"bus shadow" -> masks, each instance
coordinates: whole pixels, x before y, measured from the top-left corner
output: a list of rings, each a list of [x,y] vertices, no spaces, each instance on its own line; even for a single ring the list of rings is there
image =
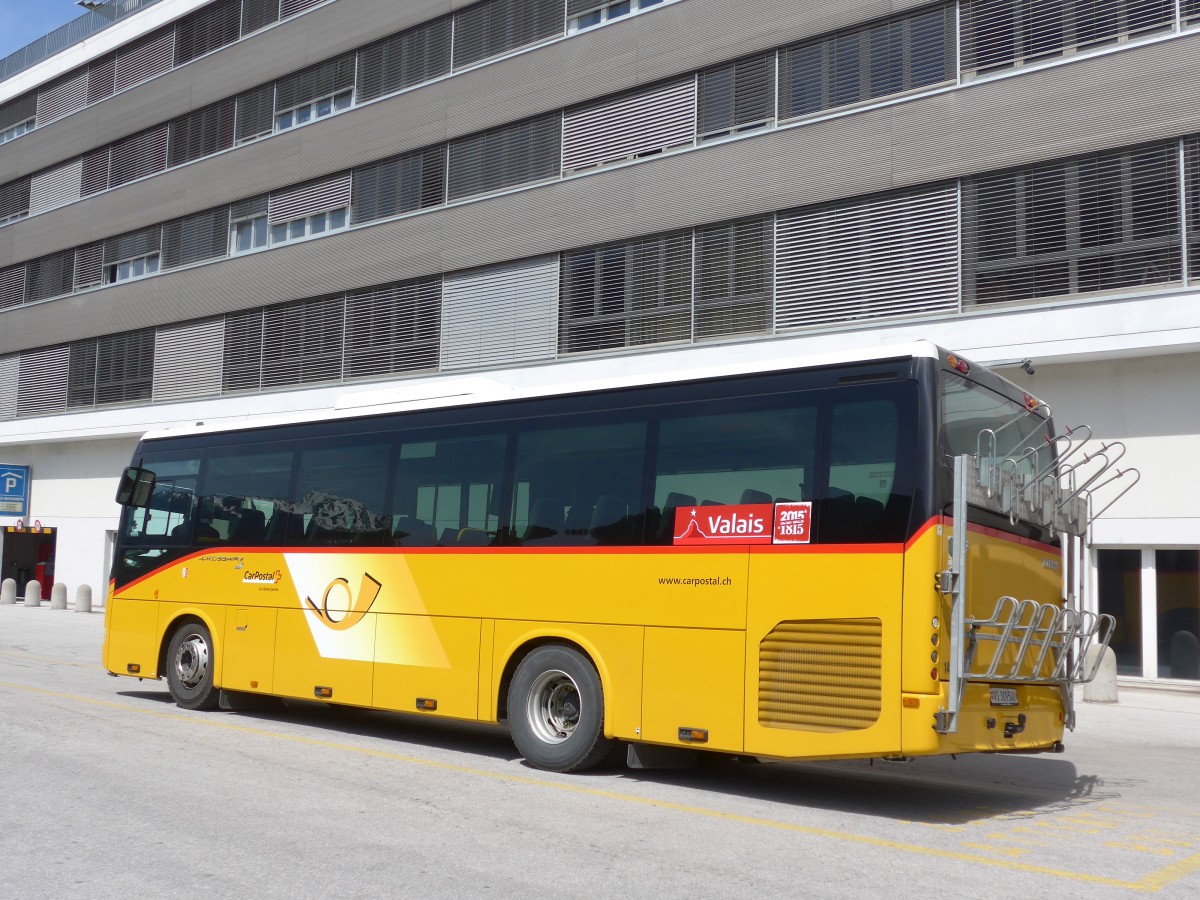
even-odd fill
[[[701,753],[695,769],[628,769],[619,761],[573,777],[588,782],[603,781],[609,790],[623,781],[667,785],[777,804],[939,826],[958,826],[986,820],[1022,819],[1048,814],[1083,803],[1111,801],[1120,797],[1120,785],[1078,772],[1073,762],[1061,756],[981,754],[919,758],[901,762],[858,760],[761,764]],[[470,755],[511,764],[535,773],[516,753],[506,729],[501,726],[431,718],[306,701],[265,698],[251,709],[205,713],[261,722],[278,722],[325,734],[330,742],[347,735],[394,745],[397,756],[405,755],[405,746]],[[121,696],[168,705],[174,703],[166,689],[119,691]]]
[[[332,704],[315,701],[262,697],[250,702],[245,709],[208,711],[199,715],[229,716],[252,721],[284,723],[327,734],[326,740],[336,742],[340,734],[393,743],[397,742],[509,761],[519,759],[506,731],[502,726],[432,718]],[[174,705],[174,701],[164,687],[162,691],[118,691],[119,696]],[[403,755],[402,747],[395,752]]]
[[[1109,786],[1098,776],[1080,774],[1073,763],[1062,758],[973,754],[957,757],[929,757],[900,762],[865,760],[823,762],[747,764],[735,761],[704,765],[692,770],[629,770],[624,778],[676,785],[774,803],[937,826],[958,826],[986,820],[1021,819],[1044,815],[1083,803],[1110,801],[1121,796],[1117,785]]]

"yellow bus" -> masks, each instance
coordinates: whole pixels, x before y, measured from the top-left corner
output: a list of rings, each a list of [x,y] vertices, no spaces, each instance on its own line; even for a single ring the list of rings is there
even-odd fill
[[[690,363],[705,354],[664,354],[670,374],[610,377],[535,389],[430,378],[410,389],[349,395],[333,413],[245,427],[197,427],[145,435],[117,493],[123,509],[107,608],[103,663],[110,674],[165,679],[175,702],[188,709],[231,708],[247,694],[312,699],[424,716],[507,724],[519,751],[533,767],[582,771],[624,747],[631,766],[652,765],[684,749],[775,759],[902,757],[971,751],[1055,751],[1072,720],[1071,685],[1085,679],[1083,650],[1107,642],[1112,620],[1088,614],[1064,588],[1065,546],[1084,534],[1086,490],[1072,490],[1074,438],[1054,435],[1049,409],[1003,378],[931,344],[919,343],[878,352],[756,362],[733,370]]]

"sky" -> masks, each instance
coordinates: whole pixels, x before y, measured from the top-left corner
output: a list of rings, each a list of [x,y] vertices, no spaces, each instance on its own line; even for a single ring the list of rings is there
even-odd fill
[[[87,12],[84,8],[77,6],[74,0],[0,0],[0,59]]]

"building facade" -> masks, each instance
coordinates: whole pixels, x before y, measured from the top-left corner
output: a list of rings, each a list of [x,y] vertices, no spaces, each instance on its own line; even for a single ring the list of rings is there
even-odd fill
[[[1200,484],[1182,463],[1200,453],[1200,293],[1200,3],[1195,0],[951,0],[819,0],[802,4],[760,0],[165,0],[125,3],[106,27],[0,63],[0,467],[29,467],[28,502],[1,508],[4,576],[87,584],[102,596],[117,520],[114,480],[144,430],[330,408],[346,393],[459,375],[524,386],[596,370],[661,372],[685,348],[735,362],[770,347],[797,355],[928,338],[986,364],[1034,363],[1004,372],[1050,402],[1063,423],[1088,422],[1102,440],[1123,442],[1142,482],[1098,521],[1086,586],[1092,606],[1116,614],[1118,671],[1132,677],[1195,684],[1200,607]]]

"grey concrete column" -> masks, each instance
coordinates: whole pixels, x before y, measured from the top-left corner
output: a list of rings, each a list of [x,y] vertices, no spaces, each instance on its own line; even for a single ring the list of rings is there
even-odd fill
[[[1096,664],[1097,654],[1102,652],[1096,676],[1092,681],[1083,685],[1082,699],[1086,702],[1117,702],[1117,671],[1115,653],[1110,646],[1102,649],[1094,645],[1087,648],[1084,659],[1084,672],[1090,671]]]
[[[75,598],[75,612],[91,613],[92,609],[92,591],[90,585],[82,584],[77,587]]]
[[[41,586],[39,582],[35,580],[27,582],[24,599],[24,605],[27,607],[39,607],[41,600]]]
[[[12,605],[16,603],[17,585],[15,579],[7,578],[0,582],[0,605]]]
[[[50,605],[50,609],[55,610],[65,610],[67,607],[67,587],[64,583],[56,582],[52,587]]]

